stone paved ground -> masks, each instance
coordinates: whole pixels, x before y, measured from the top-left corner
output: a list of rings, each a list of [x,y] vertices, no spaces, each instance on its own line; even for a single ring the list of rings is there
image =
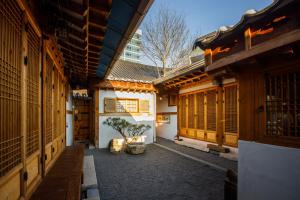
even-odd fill
[[[92,150],[87,150],[87,154],[93,154],[94,158],[101,200],[188,200],[219,200],[223,199],[225,173],[203,164],[151,144],[147,146],[146,154],[140,155],[130,155],[123,153],[115,155],[105,150],[94,149]]]
[[[236,161],[232,161],[222,157],[215,155],[211,153],[205,152],[195,149],[191,148],[181,145],[179,145],[170,140],[165,139],[163,138],[157,137],[156,140],[157,143],[175,150],[186,154],[200,159],[204,160],[213,164],[215,164],[224,168],[233,170],[233,171],[237,172],[237,163]]]

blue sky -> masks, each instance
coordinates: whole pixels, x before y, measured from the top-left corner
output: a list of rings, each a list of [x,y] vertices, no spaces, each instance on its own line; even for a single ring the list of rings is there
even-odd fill
[[[187,24],[190,29],[191,33],[203,35],[211,32],[218,29],[220,26],[229,25],[233,25],[240,20],[241,17],[247,10],[252,9],[260,10],[272,3],[272,0],[155,0],[147,14],[145,20],[147,17],[155,14],[161,4],[166,5],[171,9],[184,15],[186,19]]]
[[[244,13],[248,10],[251,9],[261,10],[272,3],[272,0],[155,0],[144,19],[145,22],[148,17],[155,15],[157,11],[161,5],[168,6],[170,9],[175,11],[182,15],[184,15],[186,20],[187,25],[192,35],[196,35],[198,36],[206,34],[219,29],[222,26],[226,26],[233,25],[239,21]],[[153,65],[146,57],[142,56],[142,63]]]

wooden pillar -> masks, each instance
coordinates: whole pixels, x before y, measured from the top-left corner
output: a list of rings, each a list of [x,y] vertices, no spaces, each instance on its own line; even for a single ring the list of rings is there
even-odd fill
[[[177,138],[179,141],[180,131],[180,107],[181,103],[182,103],[180,99],[179,94],[178,94],[176,98],[177,98]]]
[[[26,149],[27,117],[27,85],[28,55],[28,43],[27,38],[28,38],[27,34],[28,28],[28,21],[26,15],[24,14],[22,30],[22,41],[21,64],[21,117],[21,134],[22,138],[21,143],[21,154],[23,166],[21,176],[21,196],[25,197],[27,189],[27,186],[26,181],[28,176],[26,170]]]
[[[224,127],[223,110],[223,88],[222,86],[218,86],[217,89],[217,122],[216,126],[217,134],[217,142],[219,146],[222,146],[223,142],[224,132]]]
[[[94,135],[94,139],[95,147],[98,148],[99,146],[99,136],[100,132],[99,127],[99,97],[100,93],[98,88],[97,88],[94,93],[94,100],[95,104],[94,111],[94,124],[95,122],[94,128],[95,132]]]
[[[46,104],[46,100],[47,100],[45,84],[46,76],[46,66],[47,68],[46,61],[46,53],[45,42],[42,38],[42,59],[41,58],[42,64],[42,73],[41,93],[42,97],[41,108],[42,109],[41,114],[42,133],[41,142],[41,151],[42,173],[42,177],[44,177],[46,172],[45,165],[45,151],[46,139],[45,141],[46,135],[46,123],[47,123],[45,119],[46,119],[46,111],[47,113]]]

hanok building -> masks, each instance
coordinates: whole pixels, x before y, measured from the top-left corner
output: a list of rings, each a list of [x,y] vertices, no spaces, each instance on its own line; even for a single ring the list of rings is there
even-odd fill
[[[147,11],[152,4],[152,0],[131,1],[120,0],[73,0],[67,1],[7,0],[0,0],[0,110],[0,199],[18,199],[22,198],[45,199],[80,199],[80,193],[83,152],[78,149],[66,148],[66,114],[71,115],[73,109],[69,104],[66,111],[66,99],[69,99],[69,89],[89,89],[93,83],[97,83],[104,78],[121,53],[123,49],[136,30]],[[40,184],[37,193],[33,193]],[[61,192],[53,194],[51,190]]]
[[[195,43],[195,47],[200,47],[205,53],[205,63],[195,64],[154,81],[155,85],[161,89],[162,103],[158,101],[158,105],[163,104],[161,112],[167,115],[171,112],[177,112],[178,128],[173,130],[178,130],[179,143],[191,146],[205,150],[210,149],[224,152],[238,150],[238,199],[299,199],[300,172],[300,66],[300,44],[299,1],[293,0],[274,1],[271,5],[260,11],[249,10],[237,24],[231,27],[223,27],[218,31],[199,38]],[[163,132],[171,129],[170,124],[161,124],[161,131],[157,131],[157,135],[166,136]],[[178,102],[177,107],[170,107],[170,102],[174,102],[177,96]],[[236,156],[224,153],[220,155],[231,158]],[[174,131],[171,137],[176,136]],[[167,103],[169,98],[169,107]]]
[[[98,112],[99,114],[99,130],[96,143],[96,146],[100,148],[107,148],[112,139],[120,137],[118,133],[103,124],[103,122],[109,117],[119,117],[125,119],[130,122],[136,124],[148,124],[151,128],[144,133],[146,145],[155,141],[156,133],[155,125],[156,109],[156,90],[152,82],[154,79],[158,78],[158,72],[156,67],[120,60],[118,60],[113,67],[108,76],[107,79],[102,81],[96,86],[97,90],[96,94],[99,101],[97,104],[100,105]]]

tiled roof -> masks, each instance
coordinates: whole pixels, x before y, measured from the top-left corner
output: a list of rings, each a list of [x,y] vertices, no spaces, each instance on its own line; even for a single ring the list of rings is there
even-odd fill
[[[155,79],[159,77],[158,71],[157,67],[153,66],[146,65],[138,63],[135,63],[127,61],[122,60],[118,60],[114,65],[107,79],[112,80],[128,81],[135,82],[140,82],[149,83],[153,81]]]
[[[237,34],[253,24],[258,23],[256,22],[265,18],[268,17],[275,15],[273,14],[282,12],[282,8],[290,6],[294,4],[294,7],[296,7],[297,0],[274,0],[270,5],[259,11],[258,11],[251,9],[245,12],[245,14],[241,17],[240,21],[235,24],[236,25],[228,26],[223,26],[219,28],[219,30],[200,37],[196,40],[194,44],[194,48],[199,47],[202,49],[210,48],[210,46],[223,40],[223,41],[230,37],[234,34]]]
[[[181,67],[175,68],[167,72],[164,77],[157,78],[157,79],[152,82],[154,83],[152,84],[157,85],[166,81],[168,81],[174,78],[190,73],[194,71],[194,70],[198,70],[202,68],[203,70],[205,64],[204,59],[202,59],[198,61],[191,64],[187,66],[183,66]]]

